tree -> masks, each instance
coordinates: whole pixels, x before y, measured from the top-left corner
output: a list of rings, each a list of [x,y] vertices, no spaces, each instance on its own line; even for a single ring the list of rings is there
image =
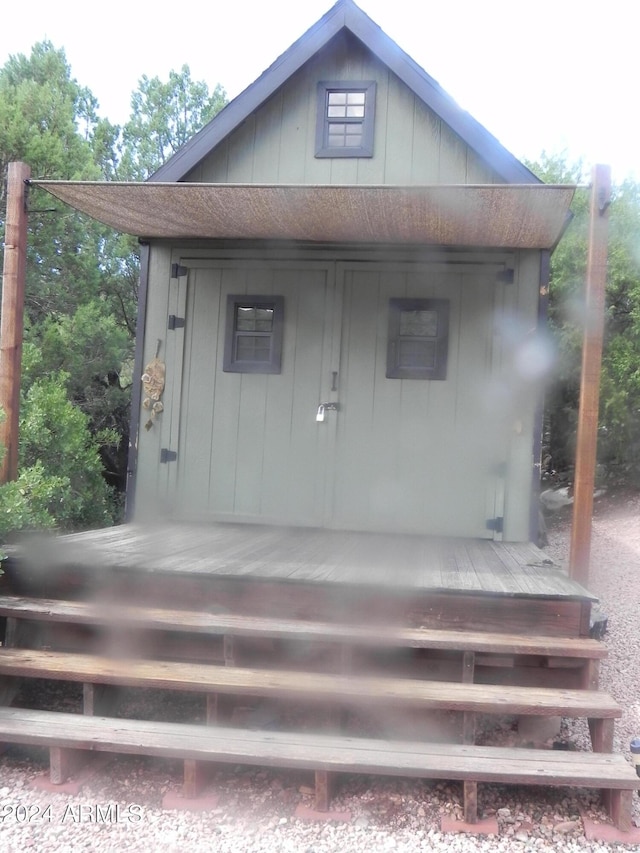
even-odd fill
[[[161,166],[199,130],[213,118],[227,103],[225,90],[218,84],[210,94],[207,83],[192,81],[189,66],[185,64],[179,72],[171,71],[167,82],[163,82],[157,77],[149,79],[146,75],[141,78],[138,89],[131,97],[132,115],[123,130],[123,153],[119,171],[121,179],[144,180]]]
[[[137,307],[139,268],[136,239],[115,232],[57,202],[41,190],[30,189],[23,373],[19,481],[0,487],[0,532],[30,526],[54,526],[66,529],[109,523],[116,518],[126,480],[132,366]],[[0,71],[0,240],[4,229],[3,205],[7,164],[13,160],[29,162],[33,176],[60,179],[141,179],[154,170],[225,104],[225,94],[218,84],[211,95],[205,83],[192,82],[188,67],[170,74],[168,82],[143,77],[132,99],[132,116],[124,130],[98,116],[98,104],[93,94],[74,79],[64,51],[45,41],[34,46],[29,57],[13,55]]]
[[[607,478],[614,481],[640,485],[640,313],[640,255],[637,248],[640,243],[640,186],[631,180],[613,188],[610,212],[605,327],[600,400],[598,459]],[[590,191],[586,188],[581,164],[568,164],[563,157],[550,158],[543,155],[540,162],[529,165],[546,183],[580,183],[572,206],[573,220],[552,257],[551,270],[549,320],[558,344],[559,357],[555,377],[547,395],[546,412],[549,467],[570,474],[575,458],[575,436],[579,398],[584,297],[587,259]]]
[[[83,412],[95,437],[106,424],[122,432],[121,447],[126,448],[129,404],[128,393],[121,385],[119,394],[114,394],[114,378],[131,369],[137,293],[131,287],[129,244],[124,257],[117,257],[118,239],[109,229],[53,201],[46,193],[31,189],[29,201],[29,226],[25,305],[25,344],[40,354],[23,373],[23,390],[27,395],[32,384],[49,378],[58,382],[62,370],[68,370],[75,380],[64,383],[64,395]],[[112,169],[115,142],[120,130],[96,117],[97,102],[90,92],[74,81],[63,50],[56,50],[50,42],[35,44],[30,57],[13,56],[0,71],[0,162],[4,170],[11,159],[22,159],[30,163],[33,175],[64,179],[99,179]],[[107,461],[114,455],[112,447],[96,442]],[[119,458],[120,472],[111,482],[123,484],[125,466]],[[89,318],[96,324],[94,330],[78,333]],[[102,348],[97,363],[94,335]],[[54,347],[54,340],[64,341],[64,346]]]

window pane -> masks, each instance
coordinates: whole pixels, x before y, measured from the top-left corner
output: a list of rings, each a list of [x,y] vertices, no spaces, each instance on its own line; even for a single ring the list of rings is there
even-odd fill
[[[273,324],[273,308],[259,308],[252,306],[237,306],[236,323],[236,331],[260,331],[267,332],[271,331]]]
[[[255,331],[271,332],[273,325],[273,316],[274,312],[272,308],[256,308],[255,313]]]
[[[414,311],[400,311],[400,327],[399,332],[400,336],[434,337],[437,335],[438,319],[438,315],[436,311],[431,311],[418,310]]]
[[[236,357],[237,361],[248,361],[269,362],[271,349],[270,344],[270,337],[266,336],[260,336],[242,335],[237,338]]]
[[[332,118],[348,117],[357,118],[363,118],[365,113],[365,92],[329,92],[327,103],[327,117]]]
[[[399,340],[398,359],[398,367],[405,368],[424,368],[431,369],[435,367],[436,347],[435,341],[421,341]]]
[[[329,126],[328,142],[331,147],[360,146],[362,139],[362,127],[359,123],[353,124],[334,123]]]

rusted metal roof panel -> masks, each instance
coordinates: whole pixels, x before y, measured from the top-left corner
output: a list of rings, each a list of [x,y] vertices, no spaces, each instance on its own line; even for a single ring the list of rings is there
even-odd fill
[[[564,230],[575,187],[562,185],[461,185],[445,186],[245,185],[176,183],[69,182],[41,180],[32,182],[71,206],[120,231],[146,238],[270,239],[321,242],[350,242],[420,244],[535,249],[553,248]]]

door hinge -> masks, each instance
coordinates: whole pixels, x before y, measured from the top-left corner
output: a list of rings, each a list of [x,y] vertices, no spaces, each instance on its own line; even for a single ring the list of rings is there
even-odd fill
[[[185,319],[172,314],[168,318],[168,330],[174,330],[185,327]]]
[[[506,268],[503,270],[498,272],[496,277],[498,281],[507,284],[513,284],[515,279],[515,274],[513,268]]]
[[[496,518],[486,520],[486,529],[491,530],[497,533],[503,533],[504,519],[503,517],[494,517]]]
[[[185,276],[188,272],[188,268],[177,263],[173,263],[171,266],[171,278],[177,278]]]
[[[162,448],[160,452],[160,462],[164,464],[165,463],[173,462],[177,460],[177,451],[172,451],[166,448]]]

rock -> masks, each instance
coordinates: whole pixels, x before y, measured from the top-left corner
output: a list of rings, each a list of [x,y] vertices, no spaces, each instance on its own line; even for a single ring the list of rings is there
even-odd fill
[[[573,503],[573,497],[569,495],[569,487],[562,487],[557,489],[548,489],[540,493],[539,499],[545,511],[552,512],[557,512]]]
[[[563,821],[557,824],[553,828],[554,832],[565,834],[573,831],[582,827],[581,820],[573,820],[571,821]]]

